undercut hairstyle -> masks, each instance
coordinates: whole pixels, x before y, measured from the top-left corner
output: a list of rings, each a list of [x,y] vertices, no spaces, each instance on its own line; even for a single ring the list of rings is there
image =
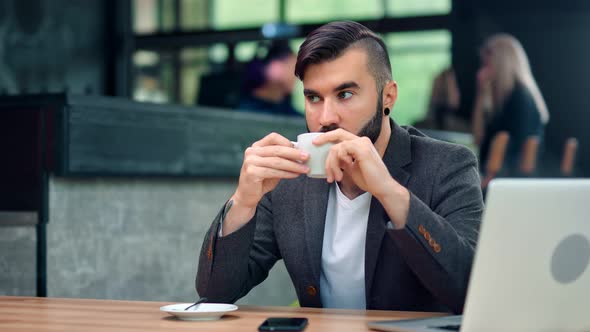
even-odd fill
[[[339,21],[326,24],[315,30],[310,33],[299,49],[295,70],[295,74],[299,79],[303,81],[305,71],[310,64],[318,64],[336,59],[349,49],[358,48],[364,50],[367,55],[367,61],[368,71],[374,79],[378,92],[381,92],[384,86],[387,82],[392,80],[392,70],[386,45],[378,35],[368,28],[359,23],[351,21]]]

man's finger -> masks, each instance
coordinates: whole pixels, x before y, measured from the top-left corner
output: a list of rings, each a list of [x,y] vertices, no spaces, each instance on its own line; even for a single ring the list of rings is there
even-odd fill
[[[252,147],[248,149],[252,154],[262,157],[277,157],[295,161],[304,162],[308,160],[310,156],[308,152],[303,151],[290,147],[283,146],[277,145],[270,145],[272,146]]]
[[[250,165],[261,167],[279,170],[300,174],[304,174],[308,173],[310,169],[307,165],[303,164],[290,160],[278,157],[268,157],[252,156],[249,161]]]
[[[337,143],[358,138],[359,137],[341,128],[335,130],[327,132],[314,138],[313,143],[315,145],[322,145],[326,143]]]
[[[251,146],[254,147],[259,147],[271,145],[279,145],[288,147],[292,147],[293,146],[290,140],[289,140],[283,136],[277,133],[274,132],[269,134],[260,140],[256,142]]]
[[[255,177],[259,179],[293,179],[298,177],[302,174],[298,173],[292,172],[259,166],[252,166],[248,168],[248,175]]]
[[[340,158],[343,150],[340,145],[336,145],[331,148],[326,161],[326,173],[328,182],[337,181],[342,180],[343,175],[342,165],[344,164]]]
[[[349,166],[353,164],[354,160],[354,158],[343,149],[339,149],[338,153],[338,157],[342,165],[343,164]]]

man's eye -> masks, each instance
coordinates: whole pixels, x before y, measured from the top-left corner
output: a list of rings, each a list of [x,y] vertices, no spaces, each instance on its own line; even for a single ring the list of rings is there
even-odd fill
[[[353,93],[349,91],[344,91],[340,93],[339,94],[339,98],[342,99],[348,99],[353,96]]]
[[[311,103],[315,103],[320,101],[320,98],[318,96],[310,95],[306,97]]]

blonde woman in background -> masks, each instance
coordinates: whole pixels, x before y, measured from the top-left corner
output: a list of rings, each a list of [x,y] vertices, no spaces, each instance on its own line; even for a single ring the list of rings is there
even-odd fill
[[[541,143],[545,126],[548,122],[549,118],[547,107],[531,71],[528,59],[522,46],[515,37],[505,34],[497,34],[487,39],[480,51],[481,61],[481,66],[477,74],[477,93],[473,118],[473,132],[475,144],[479,146],[480,166],[484,166],[487,160],[491,141],[498,132],[507,131],[510,136],[510,142],[506,151],[505,164],[510,172],[515,170],[518,162],[521,148],[528,136],[537,136]]]

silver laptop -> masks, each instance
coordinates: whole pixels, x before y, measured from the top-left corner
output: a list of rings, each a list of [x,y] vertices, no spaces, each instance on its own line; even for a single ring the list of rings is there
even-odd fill
[[[487,199],[463,315],[413,320],[369,322],[368,326],[373,329],[388,331],[447,331],[451,330],[472,331],[590,331],[590,212],[590,179],[499,179],[492,181],[488,189]]]

